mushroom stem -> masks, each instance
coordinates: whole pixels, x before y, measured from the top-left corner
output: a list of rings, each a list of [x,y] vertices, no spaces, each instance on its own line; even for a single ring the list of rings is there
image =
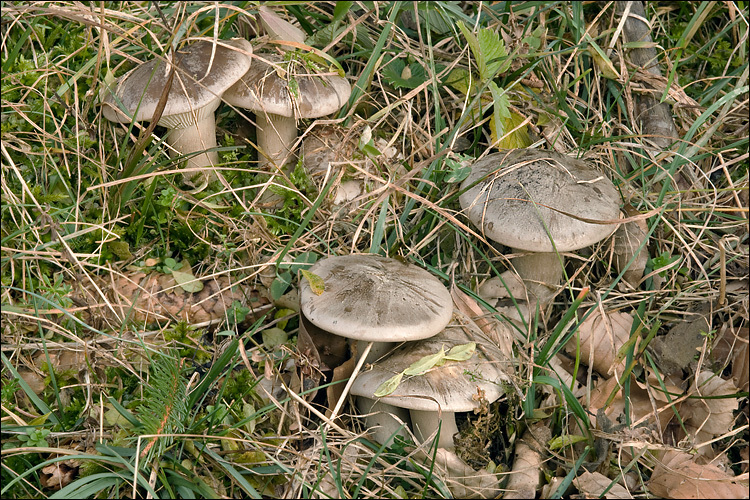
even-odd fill
[[[297,137],[296,121],[294,117],[287,117],[269,113],[257,112],[256,116],[257,130],[257,141],[259,156],[259,168],[262,169],[269,164],[272,172],[283,169],[285,165],[291,164],[293,159],[292,149]]]
[[[373,345],[373,342],[369,342],[367,346],[362,353],[337,403],[331,413],[330,420],[331,422],[335,421],[342,406],[358,373],[359,373],[369,352]]]
[[[367,363],[373,363],[375,362],[390,352],[397,343],[393,342],[370,342],[372,346],[364,361]],[[357,343],[357,353],[363,353],[368,343],[367,341],[359,340]]]
[[[183,175],[186,180],[193,178],[200,173],[205,174],[204,169],[212,168],[220,162],[216,151],[206,151],[217,147],[214,114],[210,112],[201,117],[199,121],[186,127],[172,129],[167,138],[167,143],[171,146],[170,157],[175,157],[184,155],[191,155],[187,160],[185,168],[187,172]],[[190,154],[199,151],[205,151],[197,155]],[[209,179],[215,178],[214,174],[210,175]]]
[[[522,278],[527,289],[537,300],[542,308],[546,306],[560,284],[562,280],[563,270],[557,254],[549,252],[525,252],[526,254],[512,259],[512,263],[518,274]],[[513,248],[513,252],[523,253],[525,251]]]
[[[398,435],[404,437],[408,434],[402,427],[402,422],[407,425],[410,421],[409,410],[365,397],[361,396],[356,396],[356,405],[360,414],[364,415],[366,427],[368,431],[373,437],[376,442],[389,446],[393,443],[393,436]]]
[[[453,451],[456,448],[452,437],[459,432],[455,418],[455,413],[446,411],[438,412],[439,411],[416,410],[412,409],[410,412],[414,432],[416,436],[421,442],[425,442],[440,426],[440,434],[437,447]],[[440,424],[442,420],[442,427]]]

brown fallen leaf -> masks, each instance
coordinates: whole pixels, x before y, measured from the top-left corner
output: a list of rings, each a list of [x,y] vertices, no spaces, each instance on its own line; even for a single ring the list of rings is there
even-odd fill
[[[510,327],[493,317],[486,317],[484,313],[477,302],[454,285],[452,285],[450,291],[455,307],[460,312],[473,322],[500,348],[502,353],[510,360],[513,356],[513,333]]]
[[[548,426],[539,422],[526,431],[516,444],[513,465],[509,480],[505,487],[504,499],[534,498],[540,487],[543,469],[544,457],[543,453],[545,444],[551,437],[551,432]]]
[[[710,464],[699,464],[694,461],[693,455],[678,451],[668,450],[663,456],[656,466],[648,483],[649,490],[655,496],[665,498],[697,499],[710,498],[747,498],[748,494],[747,478],[743,482]]]
[[[701,398],[690,398],[683,403],[681,410],[681,415],[686,422],[697,428],[716,436],[722,435],[731,430],[734,419],[734,412],[738,407],[738,399],[735,397],[717,398],[717,396],[730,396],[738,392],[732,381],[725,380],[708,371],[703,371],[697,375],[697,388],[694,379],[691,393]]]
[[[590,472],[586,471],[573,480],[573,484],[577,487],[580,493],[586,498],[628,499],[634,498],[621,484],[615,484],[610,487],[613,481],[599,472]],[[603,491],[608,490],[606,494]]]
[[[58,462],[43,468],[42,473],[40,477],[40,481],[43,487],[55,490],[59,490],[71,483],[72,479],[78,474],[78,466],[71,466],[66,463],[71,461],[65,461],[63,462]]]
[[[580,325],[578,333],[578,343],[576,343],[576,336],[572,337],[565,347],[567,354],[575,355],[577,345],[580,345],[580,358],[583,363],[590,364],[600,374],[609,375],[616,371],[618,374],[623,372],[625,368],[624,358],[617,362],[618,350],[629,340],[633,319],[631,315],[620,312],[605,312],[604,318],[598,308]]]

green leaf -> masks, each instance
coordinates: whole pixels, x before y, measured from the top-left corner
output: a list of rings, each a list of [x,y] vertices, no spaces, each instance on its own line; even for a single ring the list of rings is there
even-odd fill
[[[562,435],[552,439],[549,443],[550,449],[553,450],[560,449],[567,446],[571,446],[580,442],[588,440],[585,436],[581,435]]]
[[[290,272],[285,271],[277,275],[276,279],[272,283],[270,289],[271,296],[274,301],[278,300],[284,293],[290,285],[292,280],[292,276]]]
[[[383,68],[381,73],[388,83],[397,89],[402,88],[414,89],[423,84],[427,79],[424,68],[420,64],[413,62],[407,66],[404,60],[394,58]]]
[[[444,346],[442,346],[439,352],[435,354],[425,356],[410,365],[402,374],[414,376],[423,374],[440,362],[444,360],[445,354]]]
[[[374,397],[382,397],[387,396],[391,394],[396,390],[402,379],[404,372],[401,372],[382,383],[377,389],[374,394]]]
[[[317,295],[321,295],[325,290],[325,283],[321,277],[309,271],[303,269],[301,272],[304,278],[306,278],[313,292]]]
[[[464,361],[470,359],[473,355],[476,350],[476,342],[471,342],[469,343],[455,346],[449,350],[447,354],[445,355],[445,359],[451,361]]]
[[[183,290],[189,293],[196,293],[201,291],[204,286],[202,282],[196,279],[192,272],[189,261],[185,259],[179,269],[172,268],[171,272],[175,280]]]
[[[273,327],[262,331],[262,335],[263,343],[266,348],[270,350],[274,349],[280,345],[284,344],[288,339],[288,334],[283,329],[277,327]]]
[[[445,158],[445,164],[451,169],[445,177],[443,182],[452,183],[458,183],[463,181],[471,172],[471,165],[467,161],[465,165],[463,161],[458,161],[451,158]],[[463,155],[459,155],[459,159],[464,160]]]
[[[481,51],[484,66],[484,70],[480,67],[480,76],[484,81],[488,81],[494,78],[499,74],[505,72],[510,66],[511,61],[509,57],[503,41],[498,32],[487,28],[479,30],[478,36],[479,50]]]

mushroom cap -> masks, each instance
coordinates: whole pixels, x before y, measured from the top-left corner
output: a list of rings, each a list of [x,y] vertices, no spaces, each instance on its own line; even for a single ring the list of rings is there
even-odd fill
[[[553,252],[550,235],[558,251],[573,251],[593,244],[607,237],[616,229],[617,225],[588,223],[524,200],[530,200],[579,217],[595,220],[617,220],[619,216],[620,198],[618,192],[610,180],[583,161],[556,152],[526,149],[504,150],[487,156],[472,165],[470,174],[460,186],[465,189],[478,180],[483,180],[461,194],[459,200],[470,220],[490,238],[512,248],[536,252]]]
[[[321,295],[315,295],[307,280],[301,280],[300,291],[300,301],[301,311],[308,320],[320,328],[334,334],[357,340],[380,342],[397,342],[423,339],[437,334],[448,324],[452,316],[452,299],[446,287],[434,276],[425,270],[411,264],[373,254],[356,254],[321,259],[308,270],[323,279],[326,288]]]
[[[334,113],[345,105],[351,93],[351,86],[347,80],[337,75],[287,74],[288,78],[282,78],[277,72],[277,68],[258,59],[243,77],[224,94],[224,100],[231,105],[251,110],[257,113],[262,112],[288,117],[307,118],[316,118]],[[273,54],[264,54],[264,58],[274,63],[280,63],[282,68],[290,67],[281,57]],[[297,83],[297,90],[293,93],[288,84],[292,77]]]
[[[441,366],[432,368],[424,374],[410,377],[404,376],[396,390],[392,394],[379,398],[381,402],[412,410],[437,411],[436,400],[443,412],[464,412],[473,410],[479,406],[479,402],[474,399],[478,388],[484,390],[486,399],[490,402],[497,400],[504,392],[501,382],[507,379],[500,368],[500,362],[506,358],[495,344],[479,333],[468,334],[462,326],[452,324],[436,336],[416,342],[409,342],[399,347],[386,357],[374,364],[371,370],[360,373],[355,380],[351,388],[351,394],[376,399],[373,394],[382,383],[406,369],[413,363],[426,356],[438,353],[443,345],[446,353],[454,346],[476,341],[477,348],[472,357],[465,361],[448,361]]]
[[[214,42],[201,40],[179,51],[176,56],[177,67],[165,108],[158,124],[170,128],[183,128],[191,125],[208,113],[213,113],[220,103],[221,95],[244,75],[251,66],[252,45],[245,39],[233,39],[216,45],[212,61]],[[115,93],[128,114],[122,111],[112,93],[108,93],[103,101],[103,115],[113,122],[148,121],[153,117],[169,75],[170,66],[161,59],[155,59],[133,69],[119,80]]]

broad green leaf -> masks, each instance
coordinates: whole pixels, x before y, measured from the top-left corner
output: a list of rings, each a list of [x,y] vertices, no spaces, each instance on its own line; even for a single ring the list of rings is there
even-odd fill
[[[468,176],[471,171],[471,162],[465,161],[468,157],[464,155],[457,155],[461,161],[458,161],[452,158],[445,158],[445,165],[451,169],[444,178],[444,181],[448,183],[458,183],[463,181]]]
[[[445,355],[445,359],[451,361],[464,361],[470,359],[473,355],[476,350],[476,342],[471,342],[469,343],[455,346],[449,350],[447,354]]]
[[[274,349],[280,345],[284,344],[288,339],[288,334],[283,329],[277,327],[273,327],[262,331],[262,335],[263,343],[266,348],[270,350]]]
[[[382,397],[387,396],[391,394],[396,390],[402,379],[404,372],[401,372],[382,383],[377,389],[374,394],[375,397]]]
[[[277,276],[272,283],[270,289],[271,296],[274,301],[278,300],[284,293],[287,289],[291,283],[292,277],[291,272],[285,271],[277,275]]]
[[[527,125],[522,126],[517,129],[514,129],[524,121],[524,117],[512,111],[509,119],[503,121],[501,125],[504,132],[499,136],[504,137],[496,146],[500,149],[521,149],[529,147],[532,142],[529,136]],[[490,122],[490,127],[494,138],[495,130],[494,115]],[[510,131],[515,130],[506,136],[504,131]]]
[[[410,365],[403,373],[406,375],[414,376],[423,374],[433,367],[445,358],[445,353],[444,346],[442,346],[439,352],[435,354],[425,356]]]
[[[179,269],[172,268],[171,272],[175,280],[185,292],[196,293],[201,291],[204,286],[202,282],[196,279],[192,272],[189,261],[185,259]]]
[[[571,446],[577,443],[588,440],[585,436],[579,435],[564,435],[556,437],[549,442],[550,449],[553,450],[560,449],[567,446]]]
[[[483,69],[486,73],[486,66],[484,57],[480,49],[479,41],[472,31],[460,20],[457,24],[464,37],[467,41],[474,57],[479,71],[480,77],[483,75]]]
[[[472,90],[476,91],[476,81],[471,79],[471,75],[469,71],[462,68],[454,68],[445,79],[445,84],[449,85],[466,96],[469,93],[470,83]]]
[[[415,89],[427,80],[424,69],[420,64],[413,62],[407,66],[403,59],[394,59],[383,69],[381,73],[388,83],[397,89],[402,88]]]
[[[274,315],[274,319],[278,319],[295,314],[297,313],[291,309],[283,308],[276,311]],[[280,329],[285,329],[288,322],[288,320],[280,320],[277,324]]]
[[[321,295],[325,290],[325,283],[321,277],[309,271],[302,269],[301,272],[303,276],[308,281],[312,291],[317,295]]]

